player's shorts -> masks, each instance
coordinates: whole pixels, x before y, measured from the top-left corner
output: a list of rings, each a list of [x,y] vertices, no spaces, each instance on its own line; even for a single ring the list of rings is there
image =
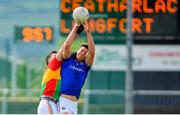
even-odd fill
[[[73,114],[77,114],[78,110],[77,112],[77,107],[78,103],[70,100],[66,98],[60,96],[59,100],[60,108],[60,114],[66,113]]]
[[[39,114],[58,114],[59,112],[59,103],[58,102],[54,102],[53,100],[42,98],[39,103],[39,104],[37,112]]]

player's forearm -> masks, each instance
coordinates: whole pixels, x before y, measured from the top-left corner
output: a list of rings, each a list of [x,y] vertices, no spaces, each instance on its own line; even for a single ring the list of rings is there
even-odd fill
[[[63,45],[64,49],[67,50],[71,47],[72,44],[76,37],[77,37],[76,32],[78,28],[78,27],[79,26],[75,25],[70,33],[67,38]]]
[[[60,62],[63,58],[62,55],[63,53],[62,48],[60,48],[57,53],[56,56],[56,57]]]
[[[95,46],[93,38],[91,33],[89,32],[87,33],[88,43],[88,50],[91,55],[94,55],[95,53]]]

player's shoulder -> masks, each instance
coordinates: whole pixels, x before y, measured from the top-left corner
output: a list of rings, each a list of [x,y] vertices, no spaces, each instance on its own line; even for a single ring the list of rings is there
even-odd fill
[[[65,58],[63,58],[63,62],[65,62],[69,60],[73,60],[71,59],[75,60],[76,58],[76,52],[72,52],[69,57]]]
[[[48,68],[54,71],[61,67],[63,62],[59,60],[55,57],[50,61],[49,65],[48,63]]]

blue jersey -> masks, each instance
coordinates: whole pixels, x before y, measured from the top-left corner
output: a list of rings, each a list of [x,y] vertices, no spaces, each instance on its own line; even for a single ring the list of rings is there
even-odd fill
[[[61,83],[61,94],[65,94],[75,96],[79,99],[81,91],[82,88],[84,84],[88,74],[88,72],[90,69],[90,67],[84,62],[86,61],[81,62],[77,61],[76,57],[76,53],[72,54],[69,58],[65,59],[64,58],[63,64],[61,68],[61,78],[62,76]]]

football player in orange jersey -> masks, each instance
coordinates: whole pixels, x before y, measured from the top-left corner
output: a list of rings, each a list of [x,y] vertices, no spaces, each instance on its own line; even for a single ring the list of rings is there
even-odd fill
[[[59,93],[61,82],[60,71],[62,63],[62,61],[60,57],[61,53],[61,48],[58,52],[54,51],[51,52],[46,58],[47,69],[46,70],[43,76],[42,82],[41,85],[41,95],[40,102],[38,108],[38,114],[57,114],[59,111],[59,105],[58,103]]]

